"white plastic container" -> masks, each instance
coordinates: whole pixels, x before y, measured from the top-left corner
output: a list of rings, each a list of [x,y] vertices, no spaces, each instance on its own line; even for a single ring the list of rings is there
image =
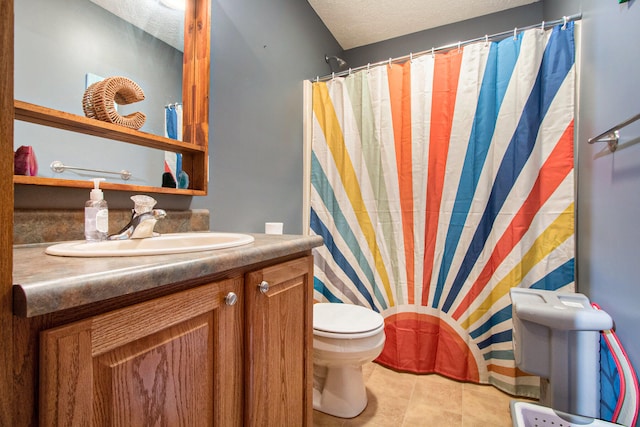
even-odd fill
[[[513,288],[510,292],[512,303],[513,333],[514,354],[516,366],[522,370],[539,376],[548,380],[548,384],[542,382],[540,400],[542,404],[564,412],[595,418],[599,418],[600,398],[600,379],[599,344],[600,330],[611,329],[613,321],[605,311],[594,309],[585,295],[577,293],[563,293],[552,291],[521,288]]]
[[[620,426],[620,425],[589,417],[578,416],[554,410],[550,408],[532,403],[521,401],[512,400],[510,404],[513,427],[583,427],[588,426],[595,427]]]
[[[103,192],[99,187],[99,183],[105,179],[103,178],[95,178],[91,180],[94,182],[94,189],[91,190],[90,194],[90,198],[85,204],[85,240],[92,242],[106,240],[108,236],[108,205],[104,198]]]

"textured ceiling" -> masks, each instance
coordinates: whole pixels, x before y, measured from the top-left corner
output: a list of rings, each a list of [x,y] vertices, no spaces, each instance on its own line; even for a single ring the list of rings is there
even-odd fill
[[[343,49],[350,49],[416,32],[473,18],[536,2],[540,0],[458,0],[452,1],[438,0],[307,0]]]
[[[163,5],[160,0],[92,0],[90,1],[105,9],[122,19],[128,22],[170,45],[180,51],[184,50],[184,11],[172,9]]]

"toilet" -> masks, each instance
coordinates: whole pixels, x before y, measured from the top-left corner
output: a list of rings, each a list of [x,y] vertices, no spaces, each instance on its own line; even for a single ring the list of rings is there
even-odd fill
[[[362,372],[362,365],[372,361],[381,354],[385,342],[384,319],[380,314],[368,308],[351,304],[333,303],[316,303],[313,308],[313,362],[314,366],[313,409],[341,418],[352,418],[360,414],[367,405],[367,397]]]

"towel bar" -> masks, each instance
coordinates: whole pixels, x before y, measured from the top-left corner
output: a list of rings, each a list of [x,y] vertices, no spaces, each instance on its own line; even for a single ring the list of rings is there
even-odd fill
[[[68,169],[69,170],[78,170],[83,171],[96,172],[104,174],[111,174],[120,175],[121,179],[126,180],[130,178],[132,174],[126,170],[122,170],[119,172],[103,171],[105,170],[83,168],[65,165],[61,161],[57,161],[57,160],[52,162],[50,166],[51,170],[57,173],[61,173]]]
[[[588,139],[588,143],[592,144],[596,142],[607,142],[609,146],[610,151],[616,151],[619,140],[619,129],[623,128],[640,119],[640,114],[638,114],[624,121],[604,132],[600,134],[595,137]]]

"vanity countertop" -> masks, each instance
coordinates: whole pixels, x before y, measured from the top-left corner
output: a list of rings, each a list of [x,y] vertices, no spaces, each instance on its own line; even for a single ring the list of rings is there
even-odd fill
[[[252,243],[232,248],[179,254],[125,257],[75,258],[46,255],[45,248],[51,244],[15,245],[13,252],[14,313],[19,316],[30,317],[51,313],[175,283],[201,278],[310,250],[322,244],[322,237],[316,236],[252,234],[256,240]]]

